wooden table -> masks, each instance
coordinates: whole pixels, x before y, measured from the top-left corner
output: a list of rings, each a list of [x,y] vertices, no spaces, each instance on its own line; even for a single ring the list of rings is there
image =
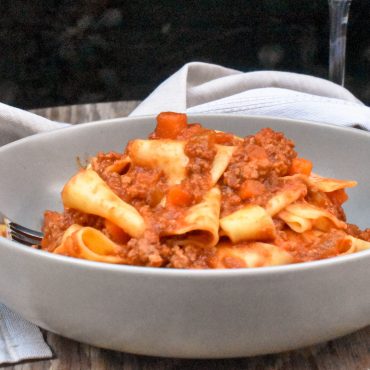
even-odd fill
[[[370,326],[359,331],[336,340],[299,350],[279,354],[237,359],[213,360],[188,360],[150,357],[140,356],[101,349],[67,339],[49,332],[44,332],[46,340],[54,352],[54,358],[49,360],[29,362],[7,367],[14,370],[43,369],[63,370],[84,369],[149,369],[153,370],[178,369],[239,369],[282,370],[317,369],[350,370],[355,369],[370,370]],[[51,108],[35,110],[36,113],[55,120],[73,123],[81,123],[95,120],[127,116],[139,102],[135,101],[107,103]]]

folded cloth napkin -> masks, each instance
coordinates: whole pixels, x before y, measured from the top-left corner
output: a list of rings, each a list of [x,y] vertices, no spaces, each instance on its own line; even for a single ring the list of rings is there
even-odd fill
[[[11,364],[26,360],[37,359],[46,359],[52,357],[52,353],[49,347],[44,340],[40,329],[36,326],[25,320],[17,314],[8,309],[5,305],[0,304],[0,365],[5,364]]]
[[[0,103],[0,146],[27,136],[37,133],[68,126],[68,124],[61,123],[52,121],[32,113]]]
[[[274,116],[314,121],[346,126],[353,126],[370,130],[370,109],[353,96],[349,91],[342,87],[323,79],[294,73],[267,71],[245,73],[211,64],[195,62],[187,64],[166,80],[133,111],[132,115],[141,115],[156,114],[162,111],[173,111],[193,113],[223,113]],[[24,320],[0,303],[0,363],[10,363],[33,358],[47,358],[51,356],[51,351],[43,340],[38,328]],[[66,127],[67,124],[54,122],[28,112],[0,103],[0,146],[23,137],[44,131]]]
[[[192,113],[223,113],[271,116],[306,120],[339,125],[356,127],[370,130],[370,109],[362,103],[346,89],[338,85],[323,79],[305,75],[293,73],[272,71],[262,71],[245,73],[215,65],[197,62],[187,64],[157,87],[152,94],[135,109],[131,115],[143,115],[154,114],[164,111],[174,111]]]

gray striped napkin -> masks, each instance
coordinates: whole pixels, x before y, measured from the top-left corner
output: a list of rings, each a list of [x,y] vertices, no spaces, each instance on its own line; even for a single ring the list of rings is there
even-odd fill
[[[133,116],[155,114],[164,111],[173,111],[203,114],[211,114],[220,113],[279,117],[312,121],[343,126],[350,126],[370,130],[370,109],[343,87],[321,78],[294,73],[273,71],[262,71],[245,73],[215,65],[197,62],[187,64],[157,87],[132,113]]]
[[[16,363],[20,361],[35,359],[44,359],[52,357],[52,353],[49,347],[44,340],[40,329],[36,326],[25,320],[2,304],[0,304],[0,364],[9,363]]]

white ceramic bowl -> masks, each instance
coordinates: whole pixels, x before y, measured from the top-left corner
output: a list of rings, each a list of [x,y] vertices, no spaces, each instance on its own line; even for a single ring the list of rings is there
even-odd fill
[[[67,337],[101,347],[140,354],[189,358],[223,358],[271,353],[293,349],[328,340],[351,332],[370,324],[370,251],[326,260],[292,265],[253,269],[203,271],[148,268],[103,264],[60,256],[37,250],[0,238],[0,300],[23,317],[44,328]],[[154,117],[123,119],[87,124],[27,138],[0,148],[0,206],[2,211],[26,226],[39,227],[44,209],[61,209],[59,192],[66,181],[76,170],[76,157],[85,158],[101,150],[122,150],[129,139],[146,136],[154,127]],[[349,191],[350,200],[346,208],[349,221],[362,226],[370,225],[370,174],[368,163],[370,156],[370,134],[357,130],[281,119],[220,116],[193,116],[190,121],[199,121],[206,126],[229,131],[245,136],[267,126],[282,131],[296,142],[298,153],[313,160],[315,172],[334,177],[358,180],[359,186]]]

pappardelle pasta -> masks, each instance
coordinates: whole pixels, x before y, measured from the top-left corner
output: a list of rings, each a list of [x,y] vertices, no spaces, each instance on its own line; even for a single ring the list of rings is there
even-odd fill
[[[355,187],[356,182],[322,177],[312,172],[312,162],[296,155],[293,142],[280,133],[267,128],[244,138],[228,133],[207,129],[196,123],[188,124],[186,114],[165,112],[158,115],[156,128],[147,140],[139,139],[130,141],[123,152],[98,153],[85,168],[80,169],[66,184],[62,190],[63,214],[47,210],[44,215],[42,249],[58,254],[102,262],[155,267],[208,269],[213,268],[241,268],[279,265],[323,259],[370,249],[370,229],[362,231],[354,225],[347,224],[342,205],[347,199],[345,188]]]

